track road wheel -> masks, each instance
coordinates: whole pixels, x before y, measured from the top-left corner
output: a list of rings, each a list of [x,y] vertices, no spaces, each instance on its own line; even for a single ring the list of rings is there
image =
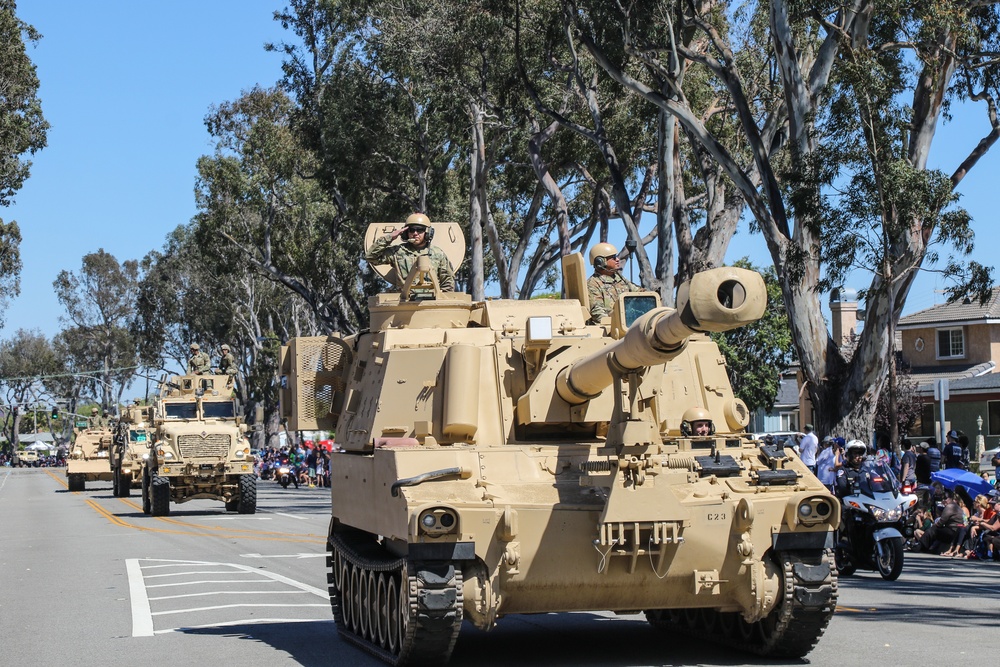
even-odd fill
[[[875,546],[875,552],[873,555],[873,559],[882,578],[888,581],[894,581],[900,576],[903,566],[904,560],[903,539],[901,537],[887,539],[882,542],[882,556],[879,556],[878,545]]]
[[[169,514],[170,488],[170,483],[168,478],[155,475],[150,479],[150,492],[151,514],[154,516],[165,516]]]
[[[256,502],[257,480],[255,475],[248,474],[240,476],[239,481],[239,495],[236,509],[239,514],[256,514]]]
[[[142,502],[142,509],[145,514],[151,514],[150,488],[150,476],[148,468],[143,468],[141,484]]]

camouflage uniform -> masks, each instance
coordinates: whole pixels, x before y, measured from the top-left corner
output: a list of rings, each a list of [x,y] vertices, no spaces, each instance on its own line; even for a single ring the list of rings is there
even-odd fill
[[[599,323],[601,318],[609,316],[614,307],[619,295],[623,293],[643,291],[643,289],[627,280],[619,272],[612,275],[603,275],[595,273],[587,282],[590,305],[591,319],[592,323]]]
[[[201,374],[209,372],[211,367],[209,355],[199,350],[191,357],[188,363],[188,374]]]
[[[237,374],[237,369],[234,355],[230,352],[226,352],[220,359],[218,368],[220,373],[226,375],[233,376]]]
[[[455,288],[454,275],[450,262],[444,252],[439,248],[428,243],[423,248],[417,249],[406,243],[394,246],[389,246],[393,240],[391,234],[387,234],[374,242],[365,257],[367,261],[373,264],[391,264],[395,270],[399,282],[394,286],[401,291],[405,279],[416,264],[418,255],[427,255],[430,259],[432,268],[436,271],[437,278],[442,292],[453,292]]]

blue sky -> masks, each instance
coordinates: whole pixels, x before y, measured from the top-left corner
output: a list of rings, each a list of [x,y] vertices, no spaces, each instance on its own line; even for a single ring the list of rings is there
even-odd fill
[[[120,260],[140,259],[151,250],[161,248],[168,233],[195,215],[194,186],[196,159],[213,151],[203,120],[211,105],[234,99],[256,84],[273,85],[280,77],[281,54],[264,52],[264,42],[285,40],[289,36],[271,16],[284,5],[272,0],[175,0],[159,3],[112,0],[63,1],[57,0],[18,0],[18,16],[39,30],[44,38],[28,53],[37,67],[44,114],[51,125],[47,148],[34,155],[31,176],[11,207],[0,210],[0,218],[17,220],[23,237],[21,295],[11,303],[0,337],[9,337],[17,328],[38,329],[50,337],[59,331],[61,310],[51,286],[60,269],[79,271],[83,255],[102,247]]]
[[[44,38],[28,52],[38,68],[44,112],[51,125],[47,148],[33,157],[32,175],[10,209],[0,209],[0,218],[17,220],[22,230],[22,293],[9,307],[1,337],[9,337],[16,328],[39,329],[50,337],[59,331],[62,310],[52,293],[52,283],[60,269],[79,270],[82,255],[103,248],[121,260],[139,259],[151,250],[161,248],[167,234],[195,214],[193,191],[196,158],[213,150],[202,121],[211,105],[234,99],[255,84],[271,85],[280,78],[281,55],[263,51],[264,42],[290,39],[271,14],[284,4],[279,0],[175,0],[163,3],[105,0],[70,2],[55,0],[18,0],[18,15],[40,31]],[[1000,149],[993,149],[961,184],[962,203],[976,219],[978,261],[991,265],[1000,238],[994,221]],[[988,128],[980,105],[955,110],[956,121],[939,129],[931,164],[950,173]],[[912,312],[943,302],[943,281],[925,273],[917,282],[904,312]],[[748,254],[758,264],[769,263],[763,239],[749,235],[744,225],[731,246],[729,261]],[[860,279],[849,287],[864,288],[869,278]]]

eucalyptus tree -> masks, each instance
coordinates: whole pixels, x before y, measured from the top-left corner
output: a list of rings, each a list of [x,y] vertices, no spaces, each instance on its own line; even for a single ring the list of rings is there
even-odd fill
[[[607,3],[565,1],[579,40],[608,73],[624,87],[671,116],[733,182],[767,243],[780,283],[806,385],[820,430],[862,435],[870,432],[875,405],[886,379],[892,328],[899,316],[917,270],[937,258],[933,245],[940,242],[963,254],[972,247],[968,216],[955,206],[955,189],[1000,135],[996,114],[998,22],[995,2],[904,0],[842,2],[773,0],[736,6],[725,2],[664,2],[615,4],[616,30],[609,29]],[[658,55],[671,51],[703,68],[727,95],[732,121],[749,150],[736,154],[683,97],[664,95],[661,83],[671,81],[671,73],[661,67],[655,79],[620,66],[614,54],[621,50],[644,60],[648,68],[660,67]],[[846,359],[830,337],[822,315],[820,293],[858,267],[871,272],[866,326],[852,357]],[[937,128],[952,102],[982,102],[987,114],[984,133],[950,175],[928,168],[928,158]],[[673,29],[653,35],[644,21],[633,20],[633,9],[655,5],[663,22],[669,18]],[[989,278],[989,271],[974,264],[965,286],[982,286]],[[746,86],[762,69],[771,75],[767,90]],[[704,39],[687,44],[677,36],[686,30],[703,34]]]
[[[42,377],[60,372],[61,364],[50,341],[41,332],[18,329],[12,337],[0,341],[0,391],[3,397],[5,417],[2,424],[7,440],[6,449],[16,449],[22,420],[29,407],[33,409],[44,389]]]
[[[26,44],[36,44],[41,36],[35,29],[17,18],[15,0],[0,0],[0,206],[9,206],[30,173],[31,162],[25,156],[33,154],[45,147],[49,125],[45,120],[37,93],[39,85],[35,66],[26,52]],[[19,277],[21,266],[19,250],[21,235],[16,221],[5,221],[0,217],[0,325],[9,298],[18,294],[20,288]]]
[[[65,310],[65,315],[60,318],[67,326],[65,330],[66,337],[82,339],[77,347],[93,370],[100,370],[100,375],[93,381],[101,386],[95,390],[100,394],[102,405],[107,408],[120,397],[122,389],[133,378],[137,360],[136,340],[129,331],[129,323],[136,306],[138,279],[138,261],[128,260],[121,263],[103,249],[84,255],[79,272],[61,271],[53,283],[56,297]],[[112,388],[115,383],[119,385],[118,396],[112,397]]]

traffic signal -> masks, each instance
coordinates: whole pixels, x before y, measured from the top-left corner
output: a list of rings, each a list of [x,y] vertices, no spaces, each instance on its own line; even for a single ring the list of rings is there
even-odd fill
[[[58,407],[53,407],[51,413],[51,418],[54,419],[58,419],[59,415]]]

